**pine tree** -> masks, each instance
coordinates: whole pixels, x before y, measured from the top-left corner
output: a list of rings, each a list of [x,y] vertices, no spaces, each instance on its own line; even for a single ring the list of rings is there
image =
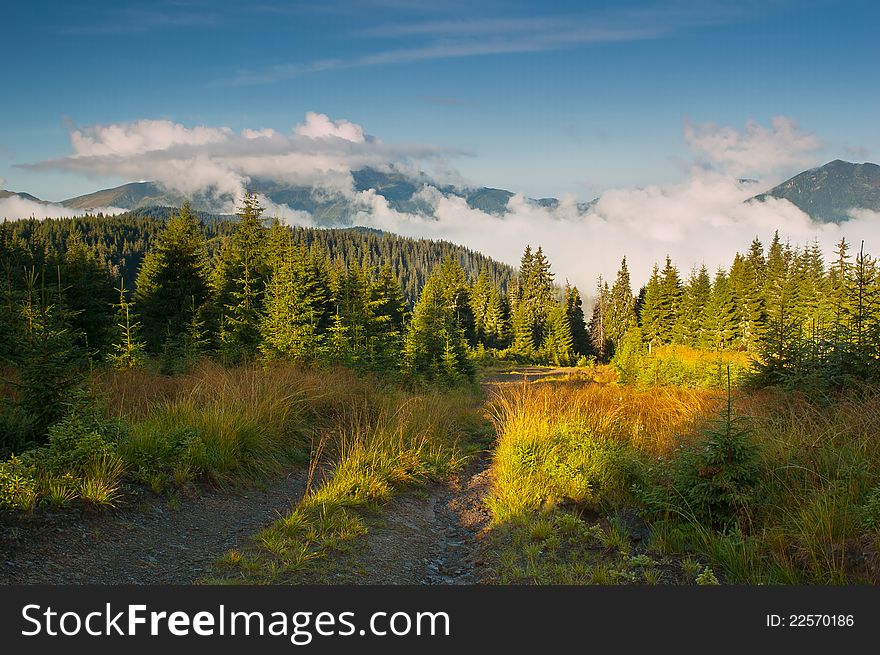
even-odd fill
[[[484,335],[484,343],[486,347],[499,349],[506,348],[510,343],[510,315],[508,302],[504,295],[493,286],[490,290],[490,295],[483,327]]]
[[[635,321],[634,300],[626,258],[624,257],[614,283],[611,288],[608,300],[606,325],[608,338],[616,350],[627,331]]]
[[[864,251],[863,241],[853,264],[851,278],[847,288],[847,300],[845,312],[850,328],[850,373],[859,379],[870,379],[877,366],[878,342],[877,338],[878,304],[880,293],[876,260]]]
[[[729,282],[737,303],[739,325],[737,329],[742,349],[755,353],[760,346],[766,322],[765,309],[766,263],[761,242],[756,238],[752,243],[747,257],[737,254],[729,272]]]
[[[416,377],[453,383],[460,377],[473,379],[473,369],[467,357],[467,347],[463,331],[448,300],[442,270],[436,270],[427,280],[407,330],[404,352],[405,369]],[[450,369],[454,362],[454,370]]]
[[[665,328],[663,322],[666,318],[663,306],[663,291],[659,269],[655,262],[651,276],[644,290],[644,298],[639,316],[639,324],[644,342],[648,345],[649,353],[652,348],[661,345],[664,341]]]
[[[705,341],[703,332],[705,328],[707,307],[711,297],[711,283],[707,269],[704,264],[698,271],[693,271],[683,291],[681,303],[681,309],[673,333],[673,342],[693,347],[697,347]]]
[[[285,247],[281,247],[275,258],[274,270],[266,286],[263,311],[260,324],[262,339],[260,346],[261,353],[266,359],[284,358],[302,362],[312,361],[318,357],[324,344],[324,335],[335,320],[336,308],[331,318],[330,278],[327,270],[326,257],[318,251],[308,250],[302,243],[296,246],[288,242]]]
[[[77,235],[73,235],[68,242],[68,247],[61,264],[61,281],[63,302],[70,319],[72,333],[78,337],[77,346],[92,355],[99,355],[108,349],[113,333],[113,304],[115,299],[112,282],[107,270],[98,260],[94,253],[87,249]]]
[[[230,244],[222,251],[212,279],[214,312],[219,312],[224,321],[223,338],[220,347],[225,359],[232,362],[252,359],[256,354],[261,341],[260,324],[262,312],[262,295],[269,272],[265,249],[267,229],[262,226],[262,209],[255,194],[250,193],[245,195],[242,205],[237,214],[239,218]]]
[[[525,357],[531,357],[536,352],[541,350],[546,334],[549,311],[556,305],[555,290],[549,264],[540,246],[532,255],[528,247],[524,254],[518,282],[518,296],[516,305],[513,310],[512,323],[514,341],[513,347],[516,352]]]
[[[61,301],[61,288],[50,289],[45,286],[45,277],[32,268],[26,273],[25,294],[19,310],[23,319],[23,334],[19,337],[20,347],[17,365],[17,379],[14,383],[19,405],[30,421],[33,439],[44,439],[47,428],[63,416],[65,398],[81,378],[84,354],[76,345],[76,337],[70,327],[68,316]]]
[[[661,273],[659,302],[658,309],[660,319],[658,323],[660,342],[667,344],[673,341],[674,329],[679,317],[682,291],[679,273],[673,265],[669,256],[667,256],[665,265]]]
[[[583,309],[581,296],[576,286],[571,286],[566,282],[563,301],[565,316],[569,326],[569,331],[571,336],[573,353],[577,356],[587,356],[590,352],[590,344],[589,335],[587,331]]]
[[[571,366],[574,362],[573,342],[571,330],[571,325],[564,306],[555,306],[548,313],[545,338],[543,345],[543,356],[546,361],[556,366]]]
[[[401,285],[387,263],[382,265],[376,278],[370,281],[368,288],[368,307],[371,320],[367,334],[368,346],[372,367],[381,370],[390,370],[398,365],[401,357],[406,309],[405,299]]]
[[[370,311],[366,278],[362,269],[356,265],[347,268],[337,267],[332,277],[333,300],[338,318],[334,320],[334,328],[340,320],[346,342],[345,352],[349,363],[365,363],[370,357],[367,340],[373,319]]]
[[[178,212],[170,217],[158,240],[156,247],[148,253],[138,273],[134,300],[143,329],[143,337],[150,352],[159,352],[165,340],[180,341],[191,323],[193,311],[200,311],[208,296],[207,275],[208,261],[206,243],[197,219],[188,203],[184,203]]]
[[[719,351],[728,350],[737,340],[737,333],[738,321],[735,300],[732,293],[726,272],[723,268],[718,268],[711,289],[711,295],[704,314],[704,322],[700,346]]]
[[[469,293],[470,306],[474,321],[474,331],[476,342],[485,344],[486,340],[486,322],[489,311],[490,302],[492,301],[494,286],[490,279],[487,266],[482,268],[477,279],[471,287]]]
[[[610,292],[607,282],[604,282],[600,274],[598,279],[596,297],[588,326],[591,347],[592,351],[600,361],[608,361],[613,353],[613,344],[608,336],[607,323],[608,306],[610,298]]]
[[[140,324],[135,318],[132,311],[132,303],[127,296],[124,279],[122,279],[118,289],[119,297],[116,306],[117,310],[116,319],[116,338],[112,346],[108,359],[113,367],[119,369],[139,368],[144,365],[146,358],[146,347],[140,336]]]
[[[801,328],[801,324],[796,311],[799,290],[796,277],[790,274],[785,256],[778,244],[778,239],[774,239],[774,244],[771,248],[765,280],[765,318],[759,350],[760,358],[759,372],[764,384],[776,384],[801,375],[804,354]]]

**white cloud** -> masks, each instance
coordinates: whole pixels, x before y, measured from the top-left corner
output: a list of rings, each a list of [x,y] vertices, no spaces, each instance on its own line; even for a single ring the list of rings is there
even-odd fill
[[[822,146],[822,141],[815,135],[804,131],[790,118],[779,116],[773,118],[769,129],[754,121],[748,121],[743,132],[709,123],[695,126],[686,121],[684,125],[685,141],[692,150],[704,153],[712,164],[733,175],[761,175],[813,165],[816,161],[816,153]]]
[[[37,202],[16,196],[11,196],[7,198],[0,199],[0,222],[4,219],[13,220],[34,217],[39,219],[44,218],[57,218],[79,216],[89,213],[96,213],[113,214],[122,213],[127,210],[110,207],[99,208],[89,211],[68,208],[58,204]]]
[[[389,145],[366,135],[361,126],[344,119],[334,120],[323,114],[308,112],[304,123],[299,123],[291,134],[283,134],[269,128],[257,129],[247,128],[238,133],[227,127],[188,126],[163,120],[141,120],[136,122],[94,126],[73,130],[70,135],[73,152],[67,156],[24,166],[36,170],[62,170],[86,175],[93,178],[114,177],[155,181],[165,188],[187,196],[203,195],[214,199],[214,210],[231,212],[253,178],[263,178],[291,184],[320,187],[349,197],[354,193],[351,171],[366,167],[387,168],[390,164],[414,171],[435,160],[443,166],[451,151],[431,145]]]
[[[343,119],[333,120],[323,113],[307,112],[305,123],[298,124],[294,130],[297,134],[315,139],[327,137],[335,137],[356,143],[363,143],[365,139],[363,130],[361,126]]]
[[[605,191],[587,214],[580,213],[573,198],[563,198],[556,209],[542,208],[518,195],[510,199],[505,216],[494,216],[471,208],[460,198],[444,196],[434,189],[424,189],[419,198],[434,206],[434,218],[397,213],[373,193],[363,194],[364,207],[358,222],[407,235],[446,239],[463,244],[515,265],[525,245],[543,245],[560,280],[568,278],[586,294],[592,294],[598,274],[612,279],[623,256],[627,256],[635,287],[647,281],[653,264],[670,255],[685,276],[694,267],[705,263],[713,273],[718,266],[728,267],[736,251],[745,251],[756,236],[767,245],[777,229],[783,239],[802,245],[818,240],[829,255],[842,236],[855,243],[863,238],[880,252],[880,219],[875,212],[853,211],[855,219],[841,225],[817,223],[789,201],[771,198],[763,202],[744,202],[804,167],[817,163],[813,158],[821,141],[786,118],[775,118],[769,128],[750,121],[742,131],[711,125],[685,125],[685,141],[702,160],[689,166],[682,181],[674,184],[636,188],[618,188]],[[762,178],[759,185],[739,183],[738,178],[747,173]]]
[[[74,150],[73,158],[83,158],[105,156],[121,157],[142,154],[148,152],[166,150],[174,146],[189,145],[196,146],[222,142],[232,134],[229,128],[210,128],[202,126],[187,128],[180,124],[165,120],[140,120],[133,123],[90,126],[72,131],[70,135],[71,144]]]

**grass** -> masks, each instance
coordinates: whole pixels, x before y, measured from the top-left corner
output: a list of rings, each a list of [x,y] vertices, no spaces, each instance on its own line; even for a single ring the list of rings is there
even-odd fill
[[[642,353],[638,358],[636,371],[627,370],[623,363],[617,363],[628,383],[634,383],[644,387],[675,386],[692,388],[721,389],[726,387],[728,366],[735,386],[744,380],[749,374],[753,367],[752,355],[746,352],[730,351],[716,351],[694,348],[682,345],[665,345],[653,347],[650,353]]]
[[[307,464],[318,441],[329,461],[355,461],[358,452],[376,455],[356,439],[364,434],[363,426],[373,421],[380,433],[391,439],[387,416],[404,415],[414,434],[425,432],[419,421],[434,422],[430,406],[398,388],[342,368],[316,369],[283,364],[242,366],[229,369],[207,360],[188,374],[169,377],[145,370],[97,371],[89,382],[90,393],[72,397],[68,416],[50,430],[49,444],[0,463],[0,508],[30,511],[44,502],[56,506],[82,501],[94,505],[113,505],[124,501],[125,483],[144,484],[158,493],[175,493],[175,489],[198,482],[215,486],[252,485],[268,479],[287,467]],[[441,456],[437,450],[420,452],[409,441],[400,458],[411,455],[425,466],[412,468],[411,476],[419,476]],[[392,484],[399,482],[395,468],[387,473]]]
[[[218,564],[218,581],[242,583],[269,583],[300,581],[305,570],[335,551],[345,551],[353,540],[366,533],[365,514],[377,511],[400,489],[446,475],[464,462],[458,442],[473,419],[478,397],[473,390],[447,392],[409,393],[386,393],[351,408],[338,425],[327,431],[323,448],[326,460],[324,479],[308,491],[299,504],[260,533],[252,547],[245,552],[228,553]]]
[[[494,521],[493,536],[498,553],[494,564],[500,581],[551,583],[632,582],[627,563],[644,555],[660,558],[660,563],[637,576],[642,583],[673,582],[710,584],[718,580],[746,584],[799,583],[835,584],[880,582],[880,440],[880,393],[868,391],[819,406],[798,395],[780,392],[740,393],[734,396],[735,415],[748,417],[742,436],[745,461],[754,475],[743,478],[748,488],[731,491],[722,458],[719,470],[688,469],[689,462],[700,462],[719,427],[709,429],[725,402],[717,391],[669,386],[650,388],[591,383],[574,378],[499,387],[490,404],[499,440],[493,464],[493,487],[488,503]],[[726,489],[736,504],[730,519],[720,524],[675,499],[700,499]],[[637,515],[647,536],[638,543],[627,537],[624,525],[607,517]]]
[[[628,494],[631,482],[633,461],[644,454],[656,456],[670,452],[720,402],[716,394],[703,391],[672,388],[645,390],[613,385],[599,385],[587,382],[512,385],[499,388],[491,399],[490,410],[499,436],[493,466],[495,485],[488,503],[496,524],[526,512],[566,504],[595,511]]]

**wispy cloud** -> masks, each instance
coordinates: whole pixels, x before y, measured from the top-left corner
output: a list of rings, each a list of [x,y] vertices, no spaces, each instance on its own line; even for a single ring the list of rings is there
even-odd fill
[[[102,8],[100,12],[95,12],[89,21],[70,22],[56,27],[55,31],[59,34],[74,36],[107,36],[144,33],[166,29],[216,28],[226,23],[224,14],[215,10],[210,4],[167,2],[139,6],[123,6],[111,8]],[[78,6],[75,11],[81,11]]]
[[[301,62],[283,63],[258,70],[243,70],[230,77],[211,82],[209,86],[244,86],[269,84],[324,71],[467,57],[559,50],[596,44],[654,39],[670,36],[688,27],[715,23],[730,19],[735,13],[728,9],[710,5],[709,9],[689,2],[661,8],[631,9],[585,15],[458,18],[384,24],[361,29],[354,35],[366,40],[381,40],[387,47],[366,54]]]

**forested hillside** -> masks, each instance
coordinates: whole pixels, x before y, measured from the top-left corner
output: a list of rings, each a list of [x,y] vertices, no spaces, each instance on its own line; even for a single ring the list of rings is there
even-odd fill
[[[5,243],[22,241],[38,269],[49,252],[65,253],[70,239],[74,234],[86,248],[93,251],[101,263],[109,270],[112,277],[124,279],[127,288],[132,289],[145,254],[153,248],[167,220],[177,210],[169,207],[152,207],[114,216],[95,215],[58,219],[5,221],[2,230]],[[366,262],[369,266],[387,262],[401,282],[410,305],[414,302],[432,267],[447,257],[453,257],[471,277],[486,267],[493,281],[505,289],[512,277],[514,270],[479,253],[449,242],[407,238],[364,228],[331,229],[295,228],[292,235],[295,242],[303,242],[308,246],[315,244],[326,249],[331,260],[345,264]],[[234,232],[234,220],[208,213],[191,210],[192,215],[199,219],[205,238],[209,258],[214,258]]]

